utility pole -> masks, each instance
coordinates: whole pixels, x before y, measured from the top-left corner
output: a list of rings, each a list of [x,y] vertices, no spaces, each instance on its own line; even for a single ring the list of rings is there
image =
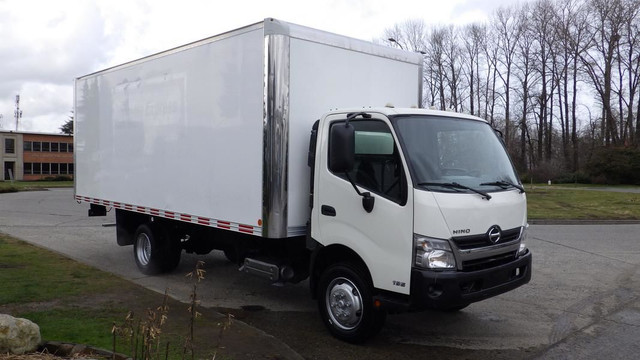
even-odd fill
[[[19,119],[22,118],[22,109],[21,111],[19,106],[20,98],[20,94],[16,95],[16,109],[14,113],[16,125],[16,132],[18,131],[19,123]]]

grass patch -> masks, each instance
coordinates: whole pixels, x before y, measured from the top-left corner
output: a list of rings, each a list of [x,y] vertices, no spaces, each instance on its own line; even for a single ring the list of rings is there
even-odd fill
[[[25,312],[18,315],[21,317],[26,318],[38,324],[41,330],[42,339],[70,342],[82,344],[90,344],[95,347],[112,350],[112,340],[109,335],[113,326],[113,322],[120,319],[114,314],[122,314],[128,311],[124,308],[115,308],[93,309],[78,307],[66,308],[41,311]],[[127,350],[121,343],[117,348],[117,352],[126,352]]]
[[[0,313],[28,319],[38,324],[44,341],[58,341],[89,345],[109,350],[113,349],[113,338],[112,331],[114,324],[123,324],[129,312],[133,314],[133,325],[137,326],[150,321],[150,315],[166,302],[168,309],[166,324],[162,326],[160,351],[162,360],[165,354],[165,345],[169,344],[168,359],[183,360],[183,347],[193,316],[187,310],[187,305],[131,283],[116,276],[76,262],[61,255],[8,236],[0,234]],[[217,347],[220,330],[219,324],[225,319],[213,309],[197,309],[203,315],[196,321],[194,344],[195,358],[212,358],[212,354],[219,350],[219,358],[227,358],[226,350]],[[116,339],[116,351],[131,355],[131,343],[121,337]],[[237,347],[244,352],[243,347]]]
[[[4,284],[0,293],[0,304],[7,304],[38,301],[40,302],[76,296],[86,293],[94,293],[100,291],[107,291],[120,285],[121,280],[116,277],[81,264],[62,256],[5,236],[0,236],[0,284]]]
[[[636,193],[586,190],[584,186],[569,185],[549,187],[545,185],[527,187],[528,213],[529,219],[579,220],[640,220],[640,194]]]
[[[23,191],[28,191],[39,190],[49,188],[60,188],[73,187],[73,181],[16,181],[12,182],[8,181],[0,181],[0,193],[5,193]]]

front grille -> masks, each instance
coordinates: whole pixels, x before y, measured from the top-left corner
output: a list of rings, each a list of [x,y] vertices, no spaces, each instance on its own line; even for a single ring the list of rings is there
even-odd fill
[[[476,235],[457,237],[453,237],[452,240],[456,245],[459,249],[463,250],[486,247],[487,246],[496,245],[490,241],[488,234],[479,234],[481,235]],[[518,239],[520,235],[521,229],[520,227],[501,231],[501,236],[499,244],[506,243],[513,241]]]
[[[494,256],[483,258],[465,261],[462,262],[462,271],[468,272],[481,270],[490,268],[506,264],[511,262],[516,259],[516,254],[513,250],[511,252],[500,254]]]

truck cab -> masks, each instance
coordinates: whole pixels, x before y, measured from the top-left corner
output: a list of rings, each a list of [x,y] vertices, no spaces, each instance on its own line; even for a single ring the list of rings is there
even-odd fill
[[[312,252],[311,283],[312,293],[318,298],[319,309],[328,328],[336,337],[356,342],[378,331],[387,312],[427,309],[458,310],[470,304],[505,292],[529,282],[531,275],[531,255],[524,243],[527,228],[526,195],[501,139],[485,120],[464,114],[420,109],[377,108],[336,111],[324,115],[312,130],[309,161],[312,171],[310,234],[307,243]]]

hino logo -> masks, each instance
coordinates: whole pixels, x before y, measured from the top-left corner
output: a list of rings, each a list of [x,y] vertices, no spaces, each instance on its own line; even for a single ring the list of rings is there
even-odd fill
[[[456,230],[453,230],[453,235],[468,234],[470,233],[470,229],[460,229]]]
[[[501,238],[501,229],[497,225],[493,225],[488,231],[487,234],[488,238],[491,243],[495,244],[499,242]]]

